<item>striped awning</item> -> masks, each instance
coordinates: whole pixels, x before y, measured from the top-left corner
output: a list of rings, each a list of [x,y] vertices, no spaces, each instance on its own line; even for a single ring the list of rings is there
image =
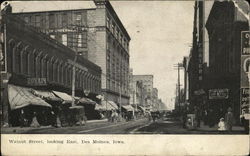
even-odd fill
[[[134,111],[134,108],[130,105],[123,105],[122,107],[128,111]]]
[[[118,109],[117,105],[116,108],[112,103],[111,105],[110,101],[106,101],[104,100],[100,103],[102,104],[96,104],[95,109],[96,110],[103,110],[101,111],[109,110],[107,111],[114,110],[118,110]]]
[[[51,105],[49,104],[39,97],[38,97],[33,94],[32,93],[32,89],[30,88],[23,87],[12,85],[8,85],[8,98],[11,110],[19,109],[30,105],[40,106],[51,107]]]
[[[66,93],[61,92],[57,91],[53,91],[53,93],[64,101],[64,103],[71,103],[72,101],[72,96],[71,96]]]
[[[32,92],[33,94],[44,99],[52,101],[61,101],[63,100],[57,97],[51,92],[47,91],[35,90],[33,88]]]
[[[95,105],[96,103],[96,102],[88,98],[84,97],[83,97],[79,99],[79,103],[86,104],[90,104]]]

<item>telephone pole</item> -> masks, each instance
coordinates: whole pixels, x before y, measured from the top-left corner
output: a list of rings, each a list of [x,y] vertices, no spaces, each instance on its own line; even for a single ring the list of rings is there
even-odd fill
[[[178,71],[178,75],[176,76],[178,76],[177,81],[177,95],[175,96],[178,96],[178,104],[177,102],[178,106],[178,113],[180,113],[181,107],[180,106],[181,100],[181,96],[180,85],[181,87],[180,80],[180,69],[184,68],[183,67],[183,64],[181,63],[176,64],[174,65],[174,69]]]

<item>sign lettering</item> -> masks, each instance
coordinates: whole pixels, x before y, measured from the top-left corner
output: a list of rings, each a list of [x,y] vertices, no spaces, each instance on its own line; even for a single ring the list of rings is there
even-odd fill
[[[46,78],[27,78],[27,85],[32,86],[43,86],[47,85],[47,81]]]
[[[209,99],[228,99],[229,91],[228,89],[211,89],[213,90],[209,90]]]

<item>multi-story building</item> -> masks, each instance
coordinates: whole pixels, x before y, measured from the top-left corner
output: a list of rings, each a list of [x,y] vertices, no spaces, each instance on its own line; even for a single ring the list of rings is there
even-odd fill
[[[84,57],[101,67],[102,71],[102,90],[107,100],[110,100],[119,103],[120,95],[121,95],[121,104],[128,104],[129,102],[129,45],[130,37],[109,1],[107,0],[94,0],[93,2],[96,7],[86,9],[66,10],[35,12],[27,12],[24,11],[14,14],[20,17],[30,25],[37,27],[54,39],[75,51],[84,53]],[[84,1],[80,3],[84,6]]]
[[[157,88],[153,88],[152,93],[152,104],[153,108],[157,110],[159,108],[158,101],[158,89]]]
[[[138,81],[134,80],[134,75],[133,77],[132,69],[130,69],[130,86],[129,84],[130,88],[129,87],[130,95],[130,104],[136,107],[139,106],[144,106],[145,101],[144,100],[144,92],[145,92],[144,88],[143,83],[142,81]]]
[[[133,80],[136,81],[141,81],[143,85],[144,90],[143,93],[144,91],[144,96],[145,106],[152,106],[152,99],[153,83],[153,75],[133,75]]]
[[[206,27],[208,31],[209,39],[209,73],[207,78],[207,82],[209,82],[209,86],[206,87],[209,92],[209,101],[210,105],[213,109],[217,110],[221,108],[226,112],[227,108],[231,107],[236,118],[239,122],[239,116],[241,107],[240,102],[241,63],[241,35],[242,31],[249,31],[249,6],[246,1],[215,1],[212,8],[206,23]],[[248,45],[249,48],[249,42]]]
[[[84,97],[84,90],[89,90],[89,97],[95,100],[95,97],[101,93],[101,68],[83,57],[77,57],[74,51],[46,35],[37,29],[29,25],[11,13],[11,7],[7,7],[5,11],[2,12],[2,19],[1,23],[2,30],[1,34],[5,37],[2,41],[2,45],[1,55],[4,61],[1,64],[1,102],[3,110],[4,121],[8,123],[8,114],[9,106],[12,102],[8,100],[9,86],[14,84],[20,88],[24,87],[48,91],[58,91],[70,94],[71,96],[73,77],[72,79],[73,65],[75,68],[75,92],[77,97]],[[21,89],[19,93],[22,93]]]

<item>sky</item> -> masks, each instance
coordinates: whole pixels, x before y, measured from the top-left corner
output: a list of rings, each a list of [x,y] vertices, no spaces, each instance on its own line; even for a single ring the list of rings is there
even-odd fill
[[[194,8],[194,1],[111,1],[111,3],[118,16],[131,37],[130,46],[130,68],[132,68],[135,75],[144,74],[150,74],[154,75],[154,87],[158,89],[159,96],[169,109],[173,108],[177,78],[177,71],[173,66],[179,62],[182,62],[184,56],[189,56],[190,48],[192,41],[192,36]],[[31,1],[22,2],[11,2],[13,8],[13,12],[17,12],[24,11],[22,12],[37,11],[51,10],[70,9],[76,9],[94,7],[93,2],[65,1],[43,1],[45,2]],[[183,71],[181,71],[181,77],[183,77]],[[181,84],[183,84],[183,78],[181,78]]]

